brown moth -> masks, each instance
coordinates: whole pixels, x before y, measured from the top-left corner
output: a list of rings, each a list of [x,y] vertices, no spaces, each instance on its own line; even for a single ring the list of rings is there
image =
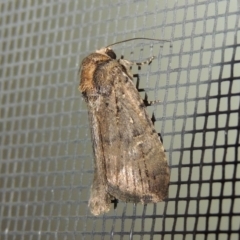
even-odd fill
[[[96,51],[83,59],[81,66],[79,91],[80,89],[88,106],[89,119],[90,123],[94,156],[94,177],[89,202],[89,206],[92,214],[97,215],[110,211],[111,202],[118,199],[126,202],[139,203],[154,203],[162,201],[167,197],[170,177],[170,172],[163,146],[155,129],[151,120],[146,111],[144,103],[132,80],[134,78],[129,68],[135,63],[122,59],[116,60],[116,54],[109,46]],[[145,63],[149,63],[153,58],[152,58]]]

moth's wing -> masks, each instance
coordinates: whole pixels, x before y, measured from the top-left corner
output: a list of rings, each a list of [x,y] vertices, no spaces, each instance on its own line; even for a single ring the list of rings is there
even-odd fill
[[[112,93],[113,87],[114,77],[120,73],[120,72],[117,73],[113,71],[112,63],[117,66],[120,66],[118,62],[114,60],[108,64],[102,64],[98,66],[93,77],[93,91],[85,96],[88,103],[89,120],[91,132],[93,148],[94,158],[94,176],[93,183],[91,189],[91,193],[89,201],[89,206],[91,211],[94,215],[98,215],[102,213],[107,212],[110,210],[111,203],[115,198],[107,191],[108,187],[106,173],[111,166],[107,166],[112,157],[111,151],[115,148],[116,144],[120,144],[116,141],[111,141],[114,136],[116,120],[114,117],[116,117],[112,110],[117,106],[112,106]],[[114,142],[114,146],[110,145],[108,144],[112,142]],[[119,68],[115,68],[116,71],[119,71]],[[117,148],[119,152],[119,145]],[[111,121],[112,117],[114,121]]]
[[[111,205],[111,201],[113,198],[107,191],[107,187],[105,163],[106,160],[104,154],[103,147],[103,143],[101,130],[100,125],[101,127],[101,123],[99,120],[98,116],[94,112],[95,110],[91,109],[93,110],[89,110],[89,120],[91,128],[92,142],[93,146],[94,158],[94,174],[93,183],[91,187],[91,193],[88,205],[89,205],[92,214],[97,215],[101,214],[110,210]]]
[[[110,90],[105,94],[99,96],[98,102],[98,106],[95,110],[95,120],[93,134],[94,138],[99,138],[94,146],[97,168],[95,172],[95,178],[100,178],[99,174],[103,174],[104,184],[109,195],[121,200],[128,202],[140,202],[144,203],[161,201],[167,197],[169,181],[169,169],[163,147],[158,135],[153,126],[152,122],[146,112],[142,99],[126,71],[125,72],[120,64],[113,68],[111,72],[112,82],[111,88],[105,88]],[[103,71],[101,76],[106,76]],[[103,85],[99,86],[105,89]]]
[[[107,172],[108,188],[108,192],[118,198],[125,201],[136,202],[142,201],[142,203],[163,201],[162,200],[167,197],[169,181],[169,169],[164,151],[163,145],[160,141],[159,137],[154,128],[152,122],[146,112],[145,107],[141,98],[131,79],[126,80],[126,76],[122,76],[116,84],[115,89],[117,112],[117,125],[120,147],[120,158],[117,160],[122,164],[116,163],[117,175],[114,180],[114,172]],[[111,164],[111,160],[107,163]]]

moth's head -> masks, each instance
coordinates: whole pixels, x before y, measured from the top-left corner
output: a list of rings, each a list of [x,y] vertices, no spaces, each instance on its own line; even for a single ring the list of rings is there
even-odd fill
[[[106,48],[102,48],[98,50],[96,50],[96,53],[102,54],[108,56],[112,59],[116,59],[116,55],[114,51],[110,48],[108,47],[104,47]]]

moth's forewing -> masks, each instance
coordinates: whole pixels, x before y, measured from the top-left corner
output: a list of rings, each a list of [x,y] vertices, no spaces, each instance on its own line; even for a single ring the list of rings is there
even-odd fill
[[[129,66],[130,61],[116,61],[110,50],[107,54],[106,49],[100,49],[97,53],[93,53],[83,60],[81,71],[81,77],[80,88],[88,105],[89,115],[95,159],[94,179],[89,204],[92,213],[96,215],[109,211],[111,200],[115,198],[127,202],[139,202],[146,203],[162,201],[167,197],[170,173],[163,146],[155,130],[152,122],[146,112],[142,99],[132,81]]]

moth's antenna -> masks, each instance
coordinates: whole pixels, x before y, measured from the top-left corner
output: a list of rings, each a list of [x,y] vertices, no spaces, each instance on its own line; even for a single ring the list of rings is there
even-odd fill
[[[137,40],[141,40],[139,39],[146,40],[158,41],[171,42],[168,40],[155,39],[151,38],[138,37],[134,38],[129,39],[116,42],[105,47],[107,48],[112,46],[118,44],[130,41]]]

